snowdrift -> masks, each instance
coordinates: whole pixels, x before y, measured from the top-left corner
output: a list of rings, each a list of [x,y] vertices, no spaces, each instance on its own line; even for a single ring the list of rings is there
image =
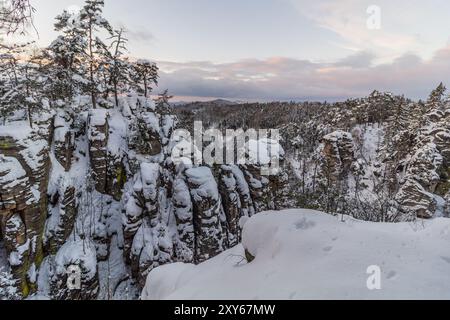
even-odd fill
[[[412,223],[385,224],[364,222],[347,217],[337,217],[310,210],[289,210],[278,212],[266,212],[255,215],[244,224],[243,243],[200,265],[176,263],[156,268],[148,276],[146,285],[142,293],[142,299],[417,299],[450,299],[450,219],[440,218]],[[369,290],[367,284],[369,278],[373,279],[374,273],[367,273],[370,266],[380,267],[380,289]],[[249,263],[245,258],[245,249],[255,259]]]

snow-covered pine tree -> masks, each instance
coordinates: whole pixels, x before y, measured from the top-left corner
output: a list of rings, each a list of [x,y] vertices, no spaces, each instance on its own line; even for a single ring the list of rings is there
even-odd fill
[[[17,289],[17,279],[16,281],[10,271],[3,269],[5,268],[0,268],[0,300],[17,300],[21,299],[21,295],[19,293]]]
[[[131,77],[138,92],[142,93],[146,97],[148,97],[152,90],[153,86],[158,84],[158,67],[153,63],[149,61],[144,59],[140,59],[133,64],[133,71]]]
[[[26,45],[13,45],[15,46],[5,47],[5,52],[0,55],[0,100],[1,114],[4,119],[23,108],[26,95],[25,89],[24,76],[22,72],[18,56],[24,52]]]
[[[444,95],[446,91],[446,88],[442,82],[437,86],[437,88],[432,91],[427,101],[426,106],[426,112],[428,113],[442,108]]]
[[[81,92],[82,88],[88,84],[88,79],[84,76],[87,72],[85,64],[86,58],[85,52],[87,51],[86,32],[81,28],[78,15],[65,11],[56,17],[55,31],[62,33],[50,45],[44,52],[45,58],[50,62],[46,68],[46,72],[50,81],[50,92],[54,101],[60,100],[69,103],[75,95]]]
[[[170,104],[170,100],[174,97],[170,95],[169,94],[167,89],[158,95],[158,96],[155,100],[156,108],[159,114],[164,115],[172,114],[172,109]]]
[[[128,40],[125,36],[125,30],[122,28],[113,31],[113,34],[110,39],[111,41],[110,45],[106,46],[102,41],[97,44],[102,48],[102,57],[100,71],[103,75],[104,88],[104,98],[107,98],[110,92],[113,91],[116,106],[118,106],[119,101],[118,96],[126,88],[130,81],[129,74],[131,69],[131,65],[127,58],[123,56],[127,50],[127,44]]]
[[[4,124],[6,123],[7,117],[11,115],[15,108],[14,100],[17,95],[16,86],[17,81],[12,70],[15,70],[15,60],[13,56],[9,54],[5,53],[0,55],[0,114],[2,118]]]
[[[97,32],[105,31],[112,35],[113,33],[113,29],[107,20],[102,16],[104,4],[104,0],[87,0],[79,15],[79,26],[85,33],[87,45],[87,50],[85,53],[87,57],[88,69],[88,79],[87,92],[90,94],[94,110],[97,106],[98,87],[97,78],[99,62],[98,59],[99,54],[104,46],[101,39],[96,36]]]

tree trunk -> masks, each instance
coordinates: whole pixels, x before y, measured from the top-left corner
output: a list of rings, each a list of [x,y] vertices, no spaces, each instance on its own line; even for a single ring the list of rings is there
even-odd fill
[[[28,116],[30,128],[33,128],[33,124],[31,111],[31,107],[29,105],[27,109],[28,115]]]
[[[144,95],[147,99],[148,92],[147,85],[147,80],[145,76],[144,79]]]
[[[96,109],[96,97],[95,92],[94,71],[94,63],[93,50],[92,27],[92,21],[90,21],[89,34],[89,45],[90,65],[90,87],[92,104],[94,109]]]

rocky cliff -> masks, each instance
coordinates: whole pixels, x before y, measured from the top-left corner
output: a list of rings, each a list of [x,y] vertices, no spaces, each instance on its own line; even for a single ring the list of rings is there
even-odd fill
[[[137,298],[148,273],[157,266],[177,261],[200,263],[237,244],[241,237],[239,219],[265,209],[281,208],[283,202],[280,196],[287,187],[285,174],[281,171],[278,175],[267,178],[259,174],[261,169],[256,163],[250,166],[236,165],[194,166],[183,163],[176,164],[171,158],[172,134],[178,122],[174,115],[157,109],[152,101],[136,96],[121,99],[119,108],[109,109],[93,109],[81,107],[79,112],[72,112],[69,108],[46,114],[39,126],[30,129],[25,121],[12,121],[0,130],[1,155],[0,164],[1,235],[15,287],[23,298],[35,295],[58,299],[90,299]],[[68,279],[78,267],[82,285],[76,289],[67,287]]]

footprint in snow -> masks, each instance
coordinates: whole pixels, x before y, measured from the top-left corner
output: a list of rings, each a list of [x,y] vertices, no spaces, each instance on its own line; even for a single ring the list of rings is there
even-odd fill
[[[390,271],[387,275],[387,279],[390,280],[396,277],[397,273],[394,271]]]
[[[441,256],[441,259],[450,264],[450,257]]]
[[[302,218],[302,219],[298,221],[294,224],[297,230],[306,230],[314,227],[317,224],[313,221],[309,221],[305,218]]]
[[[326,246],[328,247],[325,247],[324,246],[323,251],[328,252],[329,252],[334,248],[331,246]]]

